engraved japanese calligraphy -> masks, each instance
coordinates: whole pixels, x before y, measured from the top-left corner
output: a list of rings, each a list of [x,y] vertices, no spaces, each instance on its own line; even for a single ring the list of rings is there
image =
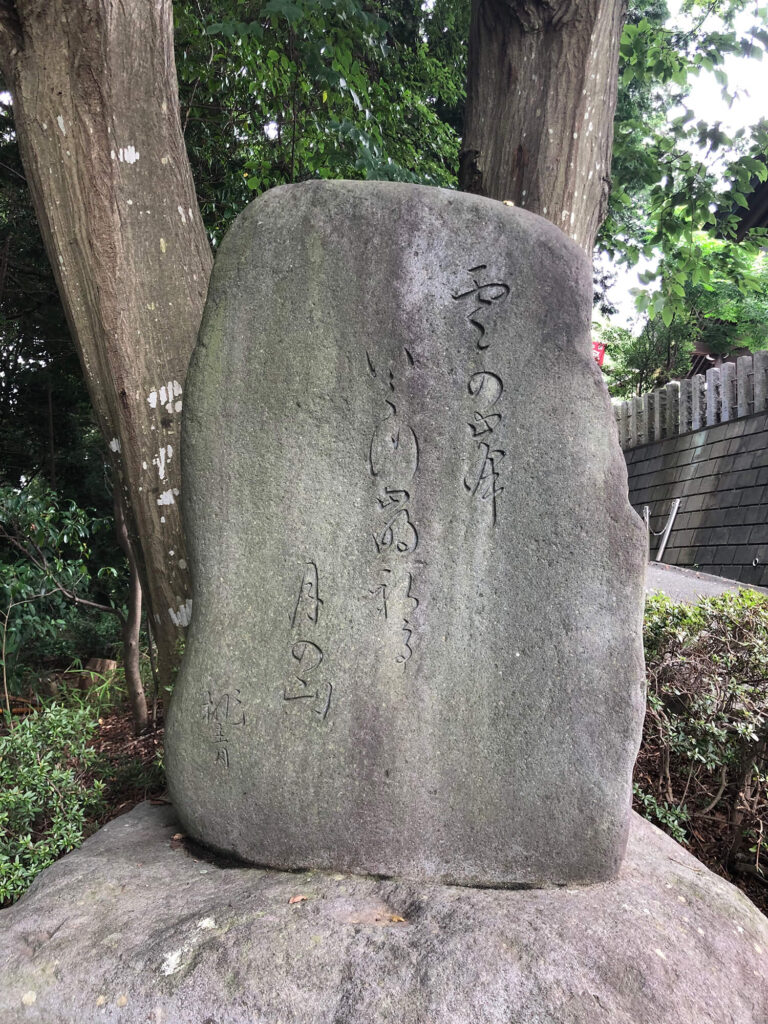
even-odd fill
[[[283,702],[299,702],[324,721],[330,709],[334,685],[318,671],[324,660],[324,651],[315,641],[307,639],[308,633],[318,626],[323,600],[320,596],[320,589],[318,569],[315,561],[307,561],[305,565],[290,621],[293,638],[290,643],[290,663],[289,678],[283,689]]]
[[[374,545],[380,560],[377,579],[367,593],[376,600],[376,611],[386,620],[389,656],[395,664],[404,668],[413,654],[412,640],[414,633],[411,616],[420,603],[411,593],[414,578],[413,569],[404,559],[416,552],[419,542],[419,532],[412,513],[412,494],[419,465],[419,442],[413,427],[397,412],[397,374],[391,367],[380,375],[370,353],[366,351],[366,362],[369,375],[386,389],[383,398],[387,412],[375,429],[369,446],[368,461],[370,474],[376,484],[376,526],[373,532]],[[412,352],[404,345],[399,369],[402,374],[408,374],[416,364]]]
[[[462,480],[464,490],[470,497],[483,503],[489,508],[491,525],[496,526],[499,512],[499,500],[504,488],[500,481],[506,450],[497,446],[499,430],[502,424],[503,412],[499,403],[505,390],[502,378],[495,372],[484,369],[470,375],[467,390],[472,399],[472,414],[467,426],[475,446],[470,459],[470,466]],[[477,351],[485,353],[493,341],[484,321],[484,310],[510,296],[510,287],[506,282],[487,280],[490,275],[486,264],[471,267],[467,272],[473,283],[473,287],[451,295],[454,300],[464,300],[472,307],[465,317],[475,332],[474,339]]]
[[[473,308],[466,315],[467,320],[478,333],[475,337],[476,346],[478,350],[485,350],[490,346],[491,340],[486,336],[485,311],[494,303],[507,297],[510,293],[510,287],[504,282],[480,282],[487,277],[487,265],[483,264],[468,269],[473,282],[473,287],[452,295],[454,300],[466,300]]]
[[[209,726],[215,745],[214,764],[222,768],[230,768],[230,742],[232,738],[232,730],[244,726],[245,717],[239,688],[216,695],[211,690],[207,691],[203,707],[203,716],[207,726]]]

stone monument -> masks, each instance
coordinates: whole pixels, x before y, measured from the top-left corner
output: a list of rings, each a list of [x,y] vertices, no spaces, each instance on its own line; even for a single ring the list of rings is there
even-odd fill
[[[248,207],[221,248],[185,398],[184,499],[196,588],[191,633],[168,721],[167,764],[176,809],[146,803],[112,822],[39,876],[18,904],[0,913],[0,1020],[5,1024],[225,1024],[543,1024],[752,1024],[768,1020],[768,921],[747,898],[629,808],[630,774],[642,717],[641,591],[645,536],[626,499],[626,477],[609,406],[589,349],[590,272],[585,257],[557,229],[538,218],[487,200],[412,185],[336,182],[275,189]],[[189,838],[261,864],[252,868],[207,852]],[[488,890],[477,886],[540,886],[550,881],[570,884],[523,891]],[[282,872],[263,867],[333,869]]]
[[[610,405],[590,349],[591,267],[584,253],[551,223],[498,202],[439,189],[391,183],[315,182],[273,189],[244,210],[220,248],[185,393],[183,501],[194,583],[193,613],[185,659],[171,704],[166,745],[170,793],[187,832],[205,845],[259,864],[288,869],[323,868],[481,886],[528,886],[612,878],[619,869],[627,837],[632,767],[639,742],[644,703],[641,633],[644,530],[628,503],[626,475]]]

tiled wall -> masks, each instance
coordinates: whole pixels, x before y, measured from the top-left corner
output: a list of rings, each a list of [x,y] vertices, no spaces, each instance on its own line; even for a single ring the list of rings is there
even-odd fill
[[[768,586],[768,412],[760,413],[626,450],[630,502],[641,515],[644,504],[650,506],[652,530],[661,531],[666,523],[672,500],[680,497],[681,503],[663,559],[667,563],[683,566],[757,585]],[[659,538],[652,538],[651,557],[655,556]]]

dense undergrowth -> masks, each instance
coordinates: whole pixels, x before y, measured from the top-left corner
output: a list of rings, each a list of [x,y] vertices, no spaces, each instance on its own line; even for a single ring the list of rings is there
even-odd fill
[[[21,896],[40,872],[65,853],[77,847],[103,823],[151,795],[161,793],[165,785],[160,757],[161,729],[136,737],[124,691],[116,684],[97,686],[85,692],[63,687],[55,698],[42,699],[24,714],[0,717],[0,908]]]
[[[738,884],[765,913],[768,907],[768,600],[753,592],[745,591],[688,606],[657,597],[648,600],[645,627],[648,697],[643,740],[635,772],[635,809],[689,848],[709,866]],[[54,698],[45,698],[32,713],[0,726],[0,906],[19,898],[39,871],[81,843],[96,827],[149,795],[159,796],[164,786],[160,756],[161,728],[136,738],[121,691],[113,685],[82,691],[64,689]]]
[[[648,686],[647,709],[642,744],[635,771],[635,809],[653,821],[712,867],[744,888],[765,912],[768,905],[768,600],[758,593],[747,590],[704,600],[696,605],[676,604],[661,596],[648,600],[645,619],[645,649]]]

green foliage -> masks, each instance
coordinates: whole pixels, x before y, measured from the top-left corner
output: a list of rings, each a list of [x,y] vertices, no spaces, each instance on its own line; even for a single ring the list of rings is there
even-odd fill
[[[644,792],[639,785],[635,784],[633,790],[635,809],[644,817],[658,825],[680,844],[686,843],[687,837],[685,826],[689,820],[689,815],[687,809],[673,806],[665,801],[657,801],[653,794]]]
[[[694,346],[687,325],[678,319],[667,329],[660,320],[647,321],[639,335],[635,336],[626,328],[595,325],[595,336],[606,344],[606,360],[602,369],[611,396],[626,399],[664,385],[669,380],[684,376],[690,367],[690,354]]]
[[[97,713],[93,706],[71,707],[53,703],[42,713],[36,712],[13,726],[0,740],[0,904],[12,902],[24,893],[37,874],[64,853],[77,847],[85,837],[89,821],[103,810],[104,783],[93,776],[97,756],[89,744],[97,725]]]
[[[753,870],[761,872],[762,837],[767,821],[768,780],[766,776],[768,733],[768,600],[759,593],[746,591],[703,600],[698,605],[676,604],[661,595],[647,601],[645,624],[645,648],[648,683],[647,717],[636,777],[636,807],[678,836],[686,821],[693,822],[719,808],[722,829],[730,830],[724,844],[731,868],[751,859]]]
[[[680,25],[671,28],[665,3],[633,0],[621,41],[619,100],[616,113],[610,207],[597,244],[613,257],[633,267],[644,256],[655,268],[645,275],[645,287],[638,296],[638,307],[652,318],[661,315],[666,326],[686,310],[687,286],[708,283],[701,266],[700,232],[722,239],[720,271],[745,292],[753,286],[740,270],[742,256],[756,253],[766,238],[765,229],[753,229],[745,240],[737,241],[741,214],[748,204],[747,195],[768,176],[768,120],[728,137],[720,124],[697,120],[685,102],[692,76],[712,73],[727,96],[729,86],[723,63],[729,55],[739,54],[761,59],[768,45],[765,7],[754,10],[755,25],[745,31],[736,30],[736,15],[753,9],[745,0],[713,3],[692,0],[684,5]]]
[[[638,337],[623,328],[596,326],[596,335],[605,342],[608,358],[603,369],[610,392],[615,397],[626,398],[649,391],[686,374],[690,368],[690,358],[696,345],[704,346],[715,355],[726,355],[737,349],[759,350],[768,346],[768,261],[763,253],[755,255],[744,249],[732,250],[725,242],[700,235],[694,239],[698,262],[695,273],[689,280],[679,271],[671,286],[682,294],[683,307],[674,314],[669,305],[665,306],[661,316],[648,320]]]
[[[95,653],[106,654],[102,642],[113,648],[118,641],[117,616],[103,614],[111,606],[120,607],[115,595],[123,591],[123,566],[93,565],[91,544],[94,538],[111,527],[111,520],[94,516],[71,501],[65,501],[35,482],[23,491],[0,486],[0,628],[2,632],[2,655],[0,659],[4,683],[12,692],[20,692],[31,670],[47,657],[60,656],[71,658]],[[87,649],[97,644],[97,652]]]
[[[215,240],[253,194],[281,184],[315,178],[374,178],[453,186],[458,156],[457,111],[463,101],[468,3],[440,0],[430,12],[411,0],[363,5],[356,0],[270,0],[266,3],[219,0],[204,10],[185,4],[176,6],[177,59],[185,136],[206,223]],[[445,39],[447,29],[460,29],[463,35]]]

